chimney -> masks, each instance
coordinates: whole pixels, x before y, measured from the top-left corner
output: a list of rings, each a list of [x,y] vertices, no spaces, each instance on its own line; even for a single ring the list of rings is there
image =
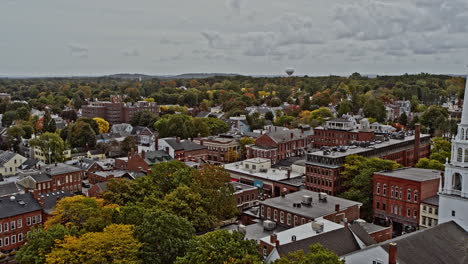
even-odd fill
[[[155,146],[155,151],[157,151],[159,146],[158,145],[158,136],[155,136],[155,144],[154,142]]]
[[[41,207],[44,207],[44,199],[40,197],[40,195],[38,191],[39,190],[36,190],[32,191],[33,196],[35,200],[39,203]]]
[[[397,244],[395,243],[390,243],[389,246],[389,259],[388,263],[391,264],[397,264]]]
[[[340,211],[340,204],[335,204],[335,210],[336,212]]]
[[[414,165],[418,162],[419,158],[420,138],[420,124],[418,123],[416,124],[415,125],[415,129],[414,146],[414,151],[413,155],[414,159]]]
[[[271,234],[270,237],[270,243],[275,244],[276,244],[277,238],[277,234]]]
[[[145,159],[145,152],[143,149],[141,155],[142,159]]]
[[[201,146],[205,145],[204,144],[204,141],[202,140],[199,141]]]
[[[287,179],[289,180],[291,176],[291,169],[287,169]]]
[[[180,137],[176,137],[176,142],[179,143],[180,143]]]
[[[275,246],[278,248],[280,245],[280,241],[278,240],[276,240]]]

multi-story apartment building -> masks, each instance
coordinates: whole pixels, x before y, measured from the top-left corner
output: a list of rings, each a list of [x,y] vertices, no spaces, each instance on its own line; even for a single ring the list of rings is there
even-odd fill
[[[27,233],[34,227],[36,227],[42,223],[43,209],[31,193],[27,193],[8,197],[0,197],[0,252],[8,252],[17,249],[25,243]]]
[[[208,150],[207,162],[213,164],[221,164],[235,162],[239,160],[241,154],[239,140],[233,137],[215,136],[209,136],[211,137],[198,138],[194,139],[193,142],[203,146],[206,146]]]
[[[426,228],[434,226],[438,224],[439,199],[439,195],[435,195],[426,199],[421,202],[420,211],[419,227],[422,228]]]
[[[24,177],[17,183],[26,189],[31,191],[36,190],[40,194],[59,191],[81,192],[82,188],[82,182],[84,175],[84,171],[77,167],[62,163],[57,163],[41,168],[38,170],[32,170],[24,172],[23,171]]]
[[[428,157],[430,154],[430,135],[419,135],[419,125],[415,134],[399,138],[387,138],[383,141],[377,141],[358,146],[354,146],[338,147],[334,149],[319,151],[307,154],[306,167],[306,188],[313,191],[325,192],[331,195],[336,195],[344,191],[343,182],[343,178],[341,174],[344,170],[345,161],[347,156],[352,155],[358,155],[366,157],[376,157],[384,159],[396,161],[404,166],[414,166],[419,158]]]
[[[416,230],[419,224],[421,202],[424,200],[437,194],[440,178],[440,171],[416,168],[404,168],[391,171],[378,172],[373,175],[373,214],[377,221],[392,221],[395,233],[408,232]]]
[[[241,210],[254,206],[258,205],[260,191],[259,193],[259,188],[249,185],[237,182],[230,182],[234,189],[234,196],[236,197],[237,207]]]
[[[305,154],[312,145],[312,137],[311,133],[307,133],[303,130],[297,129],[288,129],[286,130],[279,130],[267,132],[257,138],[255,144],[253,145],[246,146],[247,154],[247,158],[266,158],[271,160],[273,164],[275,164],[282,160],[295,156],[301,156]]]
[[[368,141],[373,140],[375,136],[374,131],[369,128],[357,129],[357,124],[352,120],[342,118],[338,118],[325,122],[327,123],[323,126],[314,128],[313,142],[314,148],[319,148],[325,146],[338,146],[349,145],[353,141]]]
[[[125,123],[129,123],[135,113],[140,112],[146,110],[155,113],[159,112],[159,106],[154,102],[139,101],[135,103],[124,103],[121,96],[112,96],[110,101],[91,101],[88,105],[82,105],[82,116],[91,118],[98,117],[102,118],[109,122],[112,126],[114,124]]]

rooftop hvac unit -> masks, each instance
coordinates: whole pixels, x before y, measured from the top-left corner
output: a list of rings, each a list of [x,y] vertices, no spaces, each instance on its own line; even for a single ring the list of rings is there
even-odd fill
[[[241,233],[246,234],[247,230],[246,231],[246,226],[241,224],[239,224],[238,227],[238,232]]]
[[[317,233],[322,233],[324,229],[324,224],[323,222],[313,221],[312,223],[312,227],[313,231],[315,231]]]
[[[319,200],[321,201],[325,201],[323,202],[327,201],[327,193],[321,192],[319,194]]]
[[[271,231],[275,229],[276,227],[276,223],[272,221],[268,220],[265,220],[263,223],[264,230]]]
[[[302,198],[302,204],[307,205],[311,205],[312,203],[312,197],[307,195],[303,195]]]

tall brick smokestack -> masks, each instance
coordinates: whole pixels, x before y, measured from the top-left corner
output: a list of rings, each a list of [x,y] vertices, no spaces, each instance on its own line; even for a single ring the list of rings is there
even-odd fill
[[[419,159],[420,145],[420,125],[421,124],[417,123],[415,125],[415,129],[414,146],[414,152],[413,156],[414,160],[414,164],[415,166]]]
[[[389,253],[389,259],[388,263],[391,264],[397,264],[397,244],[395,243],[390,243],[389,246],[389,250],[388,255]]]

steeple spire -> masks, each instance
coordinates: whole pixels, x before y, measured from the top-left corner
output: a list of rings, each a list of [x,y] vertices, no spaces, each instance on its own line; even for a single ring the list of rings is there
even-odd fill
[[[464,97],[462,113],[461,123],[460,124],[464,125],[468,125],[468,76],[467,74],[466,81],[465,92]],[[468,68],[468,65],[467,66]]]

